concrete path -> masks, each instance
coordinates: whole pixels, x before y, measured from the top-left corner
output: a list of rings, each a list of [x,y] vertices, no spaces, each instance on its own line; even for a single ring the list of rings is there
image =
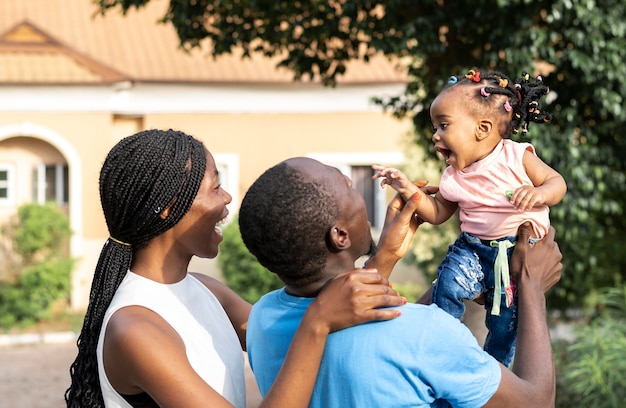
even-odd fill
[[[5,346],[0,346],[0,408],[65,408],[64,393],[70,383],[69,368],[76,355],[76,346],[70,342],[48,344],[44,343],[36,344]],[[247,391],[247,408],[256,408],[261,400],[250,370],[246,365]]]

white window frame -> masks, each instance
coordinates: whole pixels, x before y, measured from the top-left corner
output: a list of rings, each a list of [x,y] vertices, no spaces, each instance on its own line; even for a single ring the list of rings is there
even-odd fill
[[[239,155],[234,153],[218,153],[216,154],[212,154],[219,174],[220,181],[222,188],[230,194],[232,198],[232,202],[228,205],[231,215],[237,212],[240,206],[239,199],[239,180],[240,178]],[[231,216],[225,221],[228,223],[233,220]]]
[[[16,186],[15,175],[15,166],[10,163],[2,162],[0,165],[0,171],[7,171],[7,181],[0,181],[0,184],[2,187],[7,189],[7,198],[0,197],[0,206],[13,206],[15,203]]]
[[[400,152],[388,152],[384,153],[366,152],[358,153],[310,153],[307,156],[328,165],[336,167],[344,174],[351,177],[351,170],[353,166],[370,166],[373,164],[378,164],[390,166],[397,166],[404,161],[404,155]],[[387,192],[383,189],[379,187],[374,189],[374,197],[376,210],[372,221],[375,226],[383,226],[385,217],[387,205]],[[373,183],[379,183],[373,180]]]
[[[36,180],[34,181],[36,184],[36,197],[33,197],[35,202],[41,205],[46,204],[46,167],[51,166],[55,166],[55,188],[54,193],[55,197],[54,199],[57,204],[62,205],[68,204],[68,202],[64,200],[64,195],[65,183],[63,175],[64,175],[63,168],[69,165],[62,163],[49,164],[41,163],[36,166]],[[69,171],[68,176],[69,178]]]

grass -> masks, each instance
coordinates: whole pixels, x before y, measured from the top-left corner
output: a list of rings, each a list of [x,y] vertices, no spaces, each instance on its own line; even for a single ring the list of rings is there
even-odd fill
[[[1,330],[5,334],[19,334],[40,333],[63,332],[79,332],[82,326],[84,315],[84,313],[77,313],[65,312],[56,315],[52,318],[44,321],[40,321],[26,326],[17,326],[7,330]]]

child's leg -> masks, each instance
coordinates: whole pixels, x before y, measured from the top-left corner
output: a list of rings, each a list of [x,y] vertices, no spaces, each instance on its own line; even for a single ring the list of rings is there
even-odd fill
[[[472,250],[468,248],[463,237],[459,237],[449,248],[446,256],[438,268],[437,279],[433,287],[432,296],[432,302],[456,318],[461,318],[464,312],[465,308],[462,299],[468,299],[472,300],[485,290],[483,283],[484,277],[478,257]]]
[[[484,349],[491,355],[504,365],[508,367],[510,366],[514,356],[517,328],[517,298],[514,294],[514,290],[511,291],[512,299],[513,303],[507,306],[507,296],[500,275],[496,278],[494,267],[499,248],[487,243],[480,243],[480,248],[475,248],[480,257],[481,264],[483,268],[485,276],[485,302],[486,316],[485,321],[488,332],[484,345]],[[500,308],[494,315],[493,303],[494,305],[494,290],[497,284],[502,294],[498,300]],[[510,259],[513,247],[506,249],[499,249],[506,251],[507,264]],[[508,237],[509,242],[515,242],[515,237]]]
[[[485,306],[487,310],[485,323],[488,331],[484,346],[484,349],[497,360],[509,368],[513,360],[515,349],[517,330],[517,297],[514,298],[514,304],[508,307],[506,305],[506,301],[504,297],[501,300],[500,316],[491,315],[491,306],[493,302],[493,295],[491,292],[486,298]]]

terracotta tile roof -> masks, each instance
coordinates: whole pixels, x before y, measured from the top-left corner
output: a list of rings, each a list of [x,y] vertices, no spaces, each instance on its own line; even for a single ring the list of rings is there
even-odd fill
[[[117,10],[111,10],[104,16],[99,15],[92,0],[1,0],[0,5],[0,83],[40,84],[45,83],[108,83],[126,80],[150,82],[233,83],[292,83],[293,74],[284,69],[275,69],[276,61],[257,55],[249,59],[242,59],[237,55],[225,55],[213,60],[206,48],[187,53],[181,50],[173,26],[157,23],[164,13],[168,2],[153,0],[139,11],[131,10],[125,17]],[[341,79],[341,83],[394,83],[405,82],[405,78],[385,57],[380,56],[367,63],[354,61],[348,68],[347,74]]]

